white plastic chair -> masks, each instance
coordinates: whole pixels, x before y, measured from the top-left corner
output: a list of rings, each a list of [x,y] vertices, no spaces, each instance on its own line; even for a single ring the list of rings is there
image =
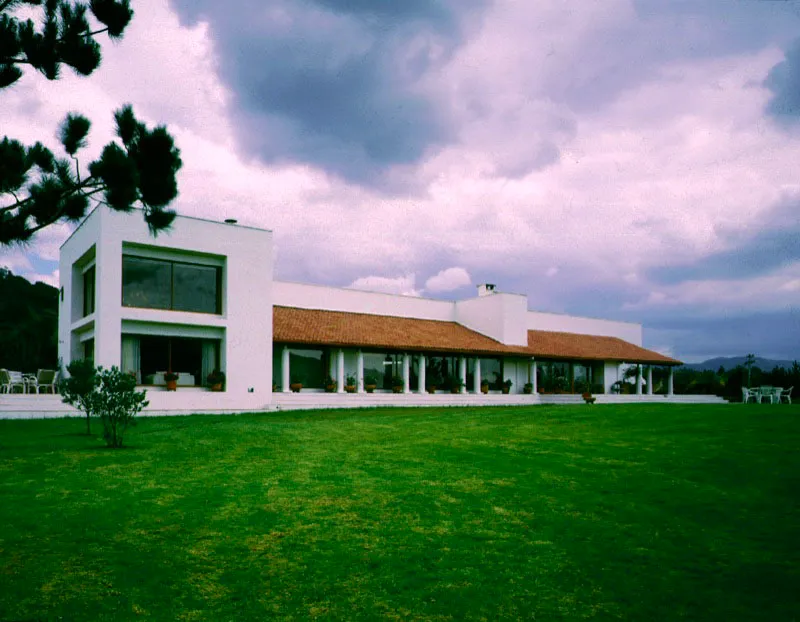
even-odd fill
[[[791,404],[791,395],[793,388],[794,387],[789,387],[788,389],[784,389],[781,393],[778,399],[779,399],[779,403],[784,400],[788,403]]]
[[[747,403],[751,398],[755,402],[760,402],[760,396],[758,391],[754,389],[749,389],[742,386],[743,403]]]
[[[29,377],[27,384],[29,392],[41,393],[42,389],[55,394],[56,392],[56,380],[57,372],[54,370],[50,370],[38,369],[36,376]]]
[[[0,392],[7,393],[13,393],[15,387],[19,387],[22,393],[27,393],[27,383],[22,373],[5,369],[0,369]]]

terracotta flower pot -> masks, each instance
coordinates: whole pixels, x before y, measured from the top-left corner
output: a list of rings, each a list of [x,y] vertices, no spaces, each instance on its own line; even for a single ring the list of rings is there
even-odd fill
[[[437,387],[434,385],[427,387],[427,392],[430,394],[435,394]]]
[[[403,386],[393,386],[392,389],[393,393],[394,393],[398,394],[403,392]]]
[[[364,386],[365,390],[367,393],[373,393],[377,387],[378,386],[373,384],[369,384]]]
[[[480,388],[481,392],[484,394],[488,394],[489,390],[489,385],[487,384],[482,384]]]
[[[300,392],[303,386],[302,383],[294,383],[290,384],[290,389],[291,391],[296,393]]]
[[[510,392],[510,388],[508,387],[503,387],[502,389],[502,393],[505,394],[509,394]]]
[[[355,393],[356,391],[356,387],[351,385],[346,385],[344,388],[347,393]]]
[[[166,383],[166,387],[167,391],[176,391],[177,389],[177,380],[167,380]]]
[[[210,388],[212,392],[222,392],[223,388],[222,387],[222,383],[218,383],[211,385],[211,387]]]

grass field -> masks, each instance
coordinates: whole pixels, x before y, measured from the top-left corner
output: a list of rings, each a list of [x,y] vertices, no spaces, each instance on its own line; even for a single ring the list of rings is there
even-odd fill
[[[800,618],[800,406],[609,405],[484,409],[422,409],[144,419],[128,433],[126,450],[107,450],[100,439],[83,434],[84,420],[0,421],[0,620],[170,620],[363,619],[456,620],[460,619],[795,620]]]

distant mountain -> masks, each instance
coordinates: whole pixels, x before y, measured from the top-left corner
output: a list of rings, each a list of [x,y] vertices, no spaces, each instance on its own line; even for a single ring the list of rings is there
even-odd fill
[[[746,356],[739,356],[737,357],[719,357],[710,359],[700,363],[686,364],[685,367],[696,371],[717,371],[721,366],[726,370],[730,370],[740,365],[744,367],[746,360]],[[794,361],[788,360],[784,360],[768,359],[760,357],[755,357],[755,361],[753,366],[765,371],[770,371],[776,367],[782,367],[788,369],[792,367]]]

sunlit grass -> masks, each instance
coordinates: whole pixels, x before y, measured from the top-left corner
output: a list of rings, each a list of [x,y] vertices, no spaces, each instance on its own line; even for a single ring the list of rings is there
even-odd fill
[[[101,440],[82,435],[82,420],[0,421],[0,620],[243,620],[328,618],[333,619],[471,619],[792,620],[800,610],[800,407],[759,405],[697,406],[608,406],[490,409],[422,409],[144,419],[126,435],[127,450],[106,450]]]

